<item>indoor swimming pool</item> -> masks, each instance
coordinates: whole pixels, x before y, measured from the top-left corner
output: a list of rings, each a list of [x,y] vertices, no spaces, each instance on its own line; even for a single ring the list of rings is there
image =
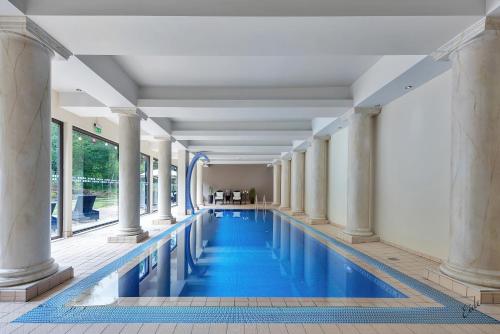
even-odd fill
[[[307,232],[300,226],[272,211],[260,210],[208,210],[153,245],[131,261],[101,280],[75,300],[78,305],[97,305],[110,304],[122,297],[291,297],[309,298],[331,297],[354,298],[405,298],[405,295],[346,258],[319,237]]]

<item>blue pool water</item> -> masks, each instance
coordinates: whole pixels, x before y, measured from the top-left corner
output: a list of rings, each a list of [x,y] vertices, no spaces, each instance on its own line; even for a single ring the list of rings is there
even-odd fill
[[[301,227],[270,211],[238,210],[210,210],[199,216],[193,222],[153,247],[126,269],[119,270],[103,280],[82,299],[89,303],[102,301],[103,295],[108,298],[146,296],[246,297],[339,297],[362,298],[405,298],[403,294],[358,266],[327,246],[321,239],[303,231]]]

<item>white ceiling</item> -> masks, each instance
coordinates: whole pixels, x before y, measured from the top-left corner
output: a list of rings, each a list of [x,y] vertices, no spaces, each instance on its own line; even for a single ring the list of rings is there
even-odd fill
[[[346,55],[320,56],[310,56],[116,56],[116,60],[140,86],[191,86],[214,87],[306,87],[329,86],[348,86],[377,61],[380,56],[350,56]]]
[[[127,55],[150,56],[321,56],[336,55],[396,55],[429,54],[478,19],[479,15],[471,16],[384,16],[372,17],[368,16],[356,17],[171,17],[157,16],[153,17],[133,16],[32,16],[33,20],[74,53],[81,55]]]
[[[416,86],[438,74],[445,66],[435,66],[427,56],[485,15],[486,11],[497,12],[500,0],[269,0],[258,2],[247,0],[95,0],[79,1],[57,0],[8,0],[19,9],[0,5],[0,13],[8,15],[20,10],[76,55],[67,61],[53,61],[53,88],[61,92],[73,92],[79,87],[87,94],[64,94],[64,108],[81,115],[110,117],[109,108],[137,106],[151,118],[143,124],[143,132],[150,137],[171,134],[192,151],[205,150],[213,158],[224,163],[249,161],[266,163],[292,147],[293,141],[306,139],[313,134],[312,122],[321,118],[333,122],[349,111],[358,100],[365,104],[385,102],[403,94],[403,86],[412,83]]]

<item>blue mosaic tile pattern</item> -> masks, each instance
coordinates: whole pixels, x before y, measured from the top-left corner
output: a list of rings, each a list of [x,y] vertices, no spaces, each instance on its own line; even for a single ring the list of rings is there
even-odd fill
[[[193,216],[187,218],[87,277],[68,288],[14,321],[16,323],[404,323],[427,324],[500,324],[500,322],[476,310],[472,310],[467,317],[462,316],[464,304],[443,293],[380,262],[357,250],[282,213],[272,210],[276,213],[299,224],[304,228],[335,244],[339,248],[356,256],[365,262],[385,272],[405,284],[443,305],[443,307],[416,308],[400,307],[221,307],[163,307],[141,306],[65,306],[68,302],[75,298],[109,274],[122,266],[154,244],[191,220]]]

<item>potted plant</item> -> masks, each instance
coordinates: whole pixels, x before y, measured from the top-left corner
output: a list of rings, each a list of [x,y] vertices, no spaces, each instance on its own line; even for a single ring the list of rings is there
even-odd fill
[[[208,196],[209,204],[213,204],[214,194],[213,187],[211,186],[209,186],[209,194]]]
[[[250,202],[251,204],[255,204],[256,195],[256,191],[255,188],[251,188],[249,192],[249,196]]]

